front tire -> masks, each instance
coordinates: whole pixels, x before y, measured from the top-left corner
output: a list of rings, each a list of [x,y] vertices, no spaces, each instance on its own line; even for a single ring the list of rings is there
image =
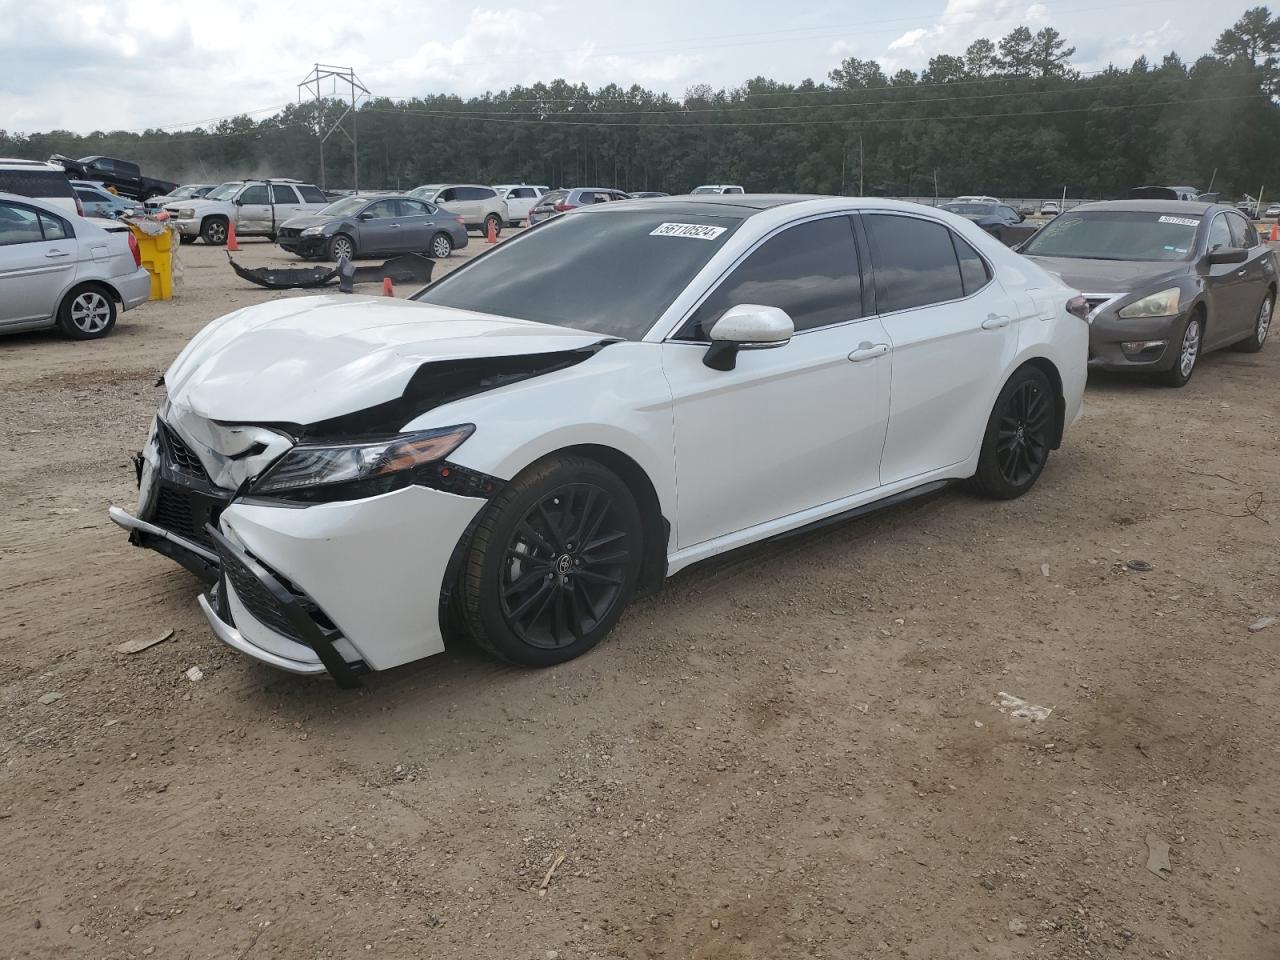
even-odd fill
[[[344,258],[350,262],[354,260],[356,251],[354,242],[349,236],[339,233],[330,239],[327,250],[328,258],[336,262]]]
[[[1269,291],[1265,296],[1255,320],[1254,330],[1251,336],[1234,344],[1233,348],[1239,352],[1252,353],[1260,351],[1265,344],[1271,323],[1274,304],[1274,296]]]
[[[977,470],[970,483],[975,492],[993,499],[1013,499],[1021,496],[1034,486],[1044,468],[1052,445],[1055,422],[1055,400],[1052,386],[1044,372],[1033,366],[1024,366],[1015,372],[1001,391],[992,410],[983,439]]]
[[[207,244],[218,246],[224,245],[227,241],[228,231],[228,222],[226,218],[218,216],[208,218],[202,223],[200,232],[201,236]]]
[[[115,303],[108,292],[101,287],[89,285],[77,288],[69,292],[59,307],[58,316],[58,327],[63,334],[74,340],[91,340],[105,337],[114,327],[117,315]]]
[[[643,531],[639,509],[627,485],[600,463],[583,457],[549,457],[513,479],[485,509],[467,552],[461,580],[462,614],[477,644],[503,659],[530,666],[550,666],[575,658],[592,648],[613,629],[634,592],[641,568]]]
[[[439,260],[447,259],[453,253],[453,243],[451,237],[446,233],[442,232],[435,235],[432,239],[430,246],[430,254],[432,258]]]
[[[1202,347],[1204,326],[1203,314],[1197,310],[1188,320],[1182,331],[1178,341],[1177,351],[1171,368],[1156,375],[1157,381],[1166,386],[1177,388],[1184,386],[1191,378],[1195,370]]]

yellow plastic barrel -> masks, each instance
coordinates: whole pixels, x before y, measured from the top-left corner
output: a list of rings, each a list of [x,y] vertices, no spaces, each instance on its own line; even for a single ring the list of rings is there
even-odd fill
[[[173,296],[172,245],[172,231],[166,227],[153,235],[146,232],[137,224],[130,223],[129,228],[137,242],[141,257],[141,265],[149,271],[151,283],[150,292],[150,300],[167,300]]]

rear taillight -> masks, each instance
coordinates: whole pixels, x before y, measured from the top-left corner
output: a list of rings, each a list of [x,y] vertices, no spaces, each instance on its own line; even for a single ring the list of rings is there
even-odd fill
[[[128,244],[136,266],[141,267],[141,257],[139,245],[135,236],[131,231],[128,235]]]
[[[77,215],[81,217],[85,216],[84,208],[81,200],[78,194],[73,193],[73,197],[75,204]]]
[[[1068,300],[1066,304],[1066,311],[1083,320],[1087,321],[1090,310],[1088,303],[1083,296],[1077,295]]]
[[[573,209],[573,206],[567,203],[558,202],[554,204],[553,209],[557,212],[567,212]]]

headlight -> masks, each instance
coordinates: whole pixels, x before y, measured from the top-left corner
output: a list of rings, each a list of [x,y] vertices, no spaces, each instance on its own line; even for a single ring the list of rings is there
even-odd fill
[[[344,500],[368,497],[398,489],[414,482],[416,472],[446,457],[475,431],[473,423],[403,435],[377,442],[345,445],[300,445],[288,450],[250,490],[250,495],[316,501]]]
[[[1179,312],[1180,298],[1180,291],[1176,288],[1170,288],[1147,296],[1118,310],[1118,317],[1126,319],[1174,316]]]
[[[321,226],[312,226],[303,229],[301,232],[301,236],[312,236],[321,234],[324,228]]]
[[[179,208],[177,215],[178,219],[192,219],[194,216],[194,210],[191,208]]]

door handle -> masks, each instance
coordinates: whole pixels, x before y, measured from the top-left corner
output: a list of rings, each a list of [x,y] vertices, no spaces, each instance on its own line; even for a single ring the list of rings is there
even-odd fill
[[[58,250],[50,250],[45,254],[46,258],[60,258],[70,256],[69,252]]]
[[[853,362],[861,362],[877,358],[886,355],[890,349],[887,344],[872,344],[869,342],[863,342],[859,347],[848,355],[848,359]]]
[[[1237,271],[1237,277],[1245,277],[1247,274],[1247,268],[1243,268]]]
[[[1011,322],[1011,318],[1008,316],[989,314],[987,318],[981,323],[981,327],[988,330],[999,329],[1008,326]]]
[[[389,227],[394,229],[398,229],[401,225],[398,223],[391,223],[393,224],[389,224]]]

